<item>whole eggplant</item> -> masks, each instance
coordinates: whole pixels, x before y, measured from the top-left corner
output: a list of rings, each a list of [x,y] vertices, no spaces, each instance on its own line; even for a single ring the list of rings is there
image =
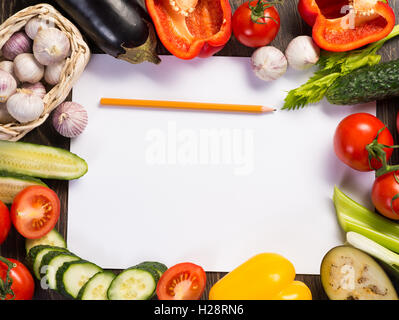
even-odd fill
[[[120,59],[126,60],[131,63],[140,63],[146,61],[158,64],[161,61],[156,53],[157,40],[151,20],[143,8],[134,0],[55,0],[71,17],[77,24],[95,43],[100,48],[106,53]]]

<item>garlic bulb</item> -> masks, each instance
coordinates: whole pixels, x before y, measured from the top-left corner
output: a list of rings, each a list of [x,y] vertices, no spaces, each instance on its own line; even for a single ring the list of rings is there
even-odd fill
[[[320,48],[316,45],[311,37],[307,36],[300,36],[293,39],[288,46],[285,53],[287,59],[289,64],[293,69],[300,70],[305,70],[311,67],[317,63],[320,57]]]
[[[23,32],[18,32],[13,34],[10,38],[4,45],[2,48],[2,53],[5,58],[9,60],[14,60],[16,56],[20,55],[19,54],[31,52],[32,48],[32,40]]]
[[[67,36],[63,32],[58,29],[54,28],[47,28],[39,31],[36,36],[34,40],[33,48],[33,52],[36,59],[43,65],[50,65],[59,62],[63,60],[68,56],[70,48],[70,42]]]
[[[21,89],[21,90],[9,98],[7,102],[7,109],[11,116],[21,123],[27,123],[36,120],[40,117],[44,110],[44,103],[42,99],[28,91]]]
[[[22,82],[28,82],[33,84],[39,82],[43,78],[44,72],[44,68],[35,58],[32,54],[26,53],[17,56],[14,61],[14,72],[18,79]]]
[[[14,63],[10,61],[5,61],[7,60],[0,62],[0,70],[2,70],[12,75],[17,82],[17,85],[19,81],[16,76],[14,72]]]
[[[279,78],[286,73],[287,69],[287,61],[284,55],[281,51],[276,48],[271,46],[263,47],[256,50],[253,54],[251,60],[252,68],[256,76],[262,80],[267,81],[271,81],[275,80]]]
[[[53,64],[52,64],[46,67],[44,77],[46,82],[51,85],[55,85],[59,83],[60,82],[61,74],[66,62],[66,60],[61,60],[63,61]]]
[[[16,81],[12,75],[5,71],[1,70],[0,71],[0,103],[4,103],[8,100],[10,96],[14,94],[17,88],[17,84]]]
[[[46,89],[42,83],[40,82],[33,84],[26,83],[22,85],[22,88],[27,91],[25,91],[25,92],[36,95],[42,99],[45,97],[46,93]]]
[[[9,113],[7,110],[6,104],[4,103],[0,103],[0,124],[6,124],[14,122],[15,120]]]
[[[55,24],[53,20],[49,18],[44,18],[36,17],[31,19],[30,19],[26,25],[25,26],[25,31],[29,38],[33,40],[34,40],[38,32],[42,30],[47,29],[51,27],[55,27]]]
[[[88,123],[88,115],[84,107],[77,103],[71,102],[64,102],[54,111],[52,119],[53,125],[57,132],[66,137],[71,138],[76,137],[82,133],[86,127]]]

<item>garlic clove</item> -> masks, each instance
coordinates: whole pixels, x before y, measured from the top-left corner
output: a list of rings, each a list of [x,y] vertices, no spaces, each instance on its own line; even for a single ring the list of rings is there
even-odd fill
[[[32,40],[24,33],[26,32],[15,32],[10,38],[3,46],[2,49],[2,53],[5,58],[9,60],[14,60],[16,56],[23,53],[27,53],[32,51]]]
[[[11,74],[5,71],[1,70],[0,71],[0,103],[3,103],[7,101],[11,95],[12,95],[16,92],[17,86],[16,80],[14,78]]]
[[[88,115],[84,107],[77,103],[73,102],[64,102],[53,112],[52,121],[54,127],[58,133],[65,137],[74,138],[80,135],[85,129],[88,123]]]
[[[47,92],[45,86],[40,82],[34,84],[26,83],[22,85],[22,88],[25,93],[37,95],[38,96],[42,99],[44,98]]]
[[[43,100],[39,97],[33,94],[29,94],[21,91],[13,95],[8,99],[7,104],[7,109],[10,115],[14,118],[21,123],[28,123],[39,119],[42,114],[44,110],[44,104]]]
[[[285,53],[287,59],[289,64],[293,69],[298,70],[305,70],[310,68],[315,65],[318,61],[320,57],[320,48],[316,45],[311,37],[307,36],[300,36],[293,39],[288,46]]]
[[[70,50],[70,42],[66,34],[58,29],[54,28],[47,28],[39,31],[34,39],[33,50],[34,55],[38,62],[46,66],[56,63],[60,62],[65,59],[68,55]]]
[[[7,109],[6,103],[0,103],[0,124],[6,124],[10,123],[15,122],[15,120],[9,113]]]
[[[62,60],[61,62],[55,63],[50,65],[46,67],[44,77],[46,82],[51,85],[57,85],[60,81],[63,69],[66,63],[66,60]]]
[[[39,63],[35,58],[33,54],[26,53],[17,56],[14,61],[14,72],[18,79],[22,82],[27,82],[33,84],[39,82],[43,78],[44,72],[44,66]]]
[[[25,26],[25,32],[30,39],[34,40],[38,32],[42,30],[55,27],[55,24],[53,19],[49,18],[44,18],[36,17],[31,19],[30,19]]]
[[[282,52],[276,48],[271,46],[258,48],[254,53],[251,58],[251,65],[254,72],[257,77],[262,80],[267,81],[271,81],[275,80],[279,78],[286,73],[288,64],[287,65],[287,60]]]

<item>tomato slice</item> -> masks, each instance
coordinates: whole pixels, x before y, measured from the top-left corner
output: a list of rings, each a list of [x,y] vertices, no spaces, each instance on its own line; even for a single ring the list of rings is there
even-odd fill
[[[159,300],[199,300],[204,292],[206,284],[206,274],[202,267],[199,266],[192,263],[180,263],[170,268],[163,274],[158,283],[156,292]]]
[[[31,239],[35,239],[43,237],[53,229],[59,219],[60,213],[60,201],[56,193],[52,190],[43,186],[31,186],[21,191],[15,198],[11,208],[11,218],[12,222],[19,233],[26,238]]]

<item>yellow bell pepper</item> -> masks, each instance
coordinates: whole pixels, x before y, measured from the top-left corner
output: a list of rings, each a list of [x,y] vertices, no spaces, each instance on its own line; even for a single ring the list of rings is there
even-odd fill
[[[310,290],[303,282],[295,281],[295,269],[292,263],[280,255],[269,253],[262,253],[252,258],[228,274],[220,280],[210,289],[209,300],[312,300],[312,295]]]

